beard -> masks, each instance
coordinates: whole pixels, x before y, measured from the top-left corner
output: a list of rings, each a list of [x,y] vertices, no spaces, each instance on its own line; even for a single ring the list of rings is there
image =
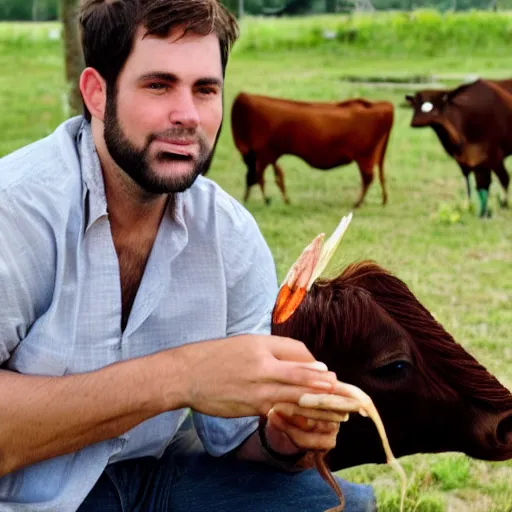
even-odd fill
[[[104,137],[107,148],[112,158],[118,167],[122,170],[146,192],[152,194],[174,194],[183,192],[192,186],[199,175],[205,174],[210,166],[214,151],[220,131],[212,148],[210,148],[204,136],[197,133],[197,129],[180,126],[174,127],[164,132],[150,134],[141,149],[135,146],[124,133],[119,123],[117,112],[117,103],[115,95],[108,94],[104,122]],[[152,166],[149,148],[151,143],[159,137],[174,139],[186,138],[195,140],[199,147],[199,152],[197,157],[182,155],[161,151],[156,154],[153,159],[160,162],[187,161],[193,164],[188,174],[177,176],[162,176],[157,173]]]

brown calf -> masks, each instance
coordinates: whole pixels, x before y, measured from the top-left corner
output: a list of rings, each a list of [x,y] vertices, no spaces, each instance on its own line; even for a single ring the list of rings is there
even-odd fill
[[[331,279],[318,279],[292,316],[284,323],[272,325],[272,334],[291,337],[303,341],[315,357],[337,374],[339,380],[358,386],[371,397],[382,418],[394,455],[398,457],[418,453],[457,451],[478,459],[498,461],[512,459],[512,394],[456,341],[418,300],[402,281],[375,263],[365,261],[350,265],[339,275]],[[341,425],[336,447],[327,454],[326,460],[332,471],[367,463],[386,462],[381,442],[373,423],[367,418],[357,415]]]
[[[265,202],[269,203],[264,188],[264,171],[268,165],[273,165],[276,181],[285,202],[289,202],[285,186],[283,169],[276,162],[281,156],[287,154],[299,157],[315,168],[325,170],[355,162],[359,168],[362,180],[362,189],[354,207],[360,206],[373,179],[373,168],[378,164],[383,204],[387,202],[383,163],[394,116],[393,104],[386,102],[372,102],[362,99],[355,99],[337,103],[304,102],[240,93],[235,99],[232,109],[232,131],[235,144],[247,165],[246,186],[244,201],[248,200],[250,188],[257,183],[261,188]]]

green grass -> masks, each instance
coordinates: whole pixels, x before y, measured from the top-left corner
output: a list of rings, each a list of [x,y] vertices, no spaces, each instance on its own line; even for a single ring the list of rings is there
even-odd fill
[[[374,182],[363,206],[356,214],[336,258],[336,268],[361,258],[372,258],[401,277],[452,334],[510,389],[512,382],[512,210],[501,210],[497,203],[498,185],[492,184],[490,201],[494,214],[491,220],[480,220],[465,204],[465,183],[454,161],[447,157],[432,131],[410,129],[411,111],[398,107],[386,161],[389,203],[385,208],[380,205],[380,185]],[[341,76],[395,76],[434,74],[450,86],[470,73],[499,78],[512,68],[512,53],[487,47],[477,52],[455,47],[430,57],[420,52],[410,59],[398,53],[387,56],[377,43],[373,51],[336,45],[279,49],[279,44],[268,51],[244,50],[245,32],[228,68],[226,95],[226,119],[210,177],[241,201],[245,177],[244,165],[232,142],[229,120],[230,106],[235,95],[242,90],[299,99],[329,100],[360,96],[370,99],[388,99],[398,106],[407,90],[399,84],[388,90],[340,81]],[[47,40],[48,26],[0,26],[0,63],[4,71],[0,78],[0,156],[48,133],[66,116],[62,100],[65,89],[60,42]],[[354,164],[328,172],[313,170],[296,157],[282,157],[291,204],[284,205],[270,173],[267,169],[267,191],[273,203],[266,207],[255,187],[247,205],[257,220],[273,252],[280,279],[305,245],[319,232],[330,233],[342,215],[350,211],[360,188],[359,174]],[[512,512],[512,462],[492,463],[473,460],[459,454],[409,456],[402,459],[409,479],[407,510],[411,512]],[[396,512],[399,496],[398,479],[389,467],[368,465],[343,471],[341,475],[356,482],[373,483],[378,496],[380,512]],[[305,27],[317,20],[295,21]],[[269,37],[285,25],[275,25]],[[260,31],[263,22],[254,21]]]
[[[343,51],[364,51],[383,55],[425,55],[432,56],[449,54],[456,56],[462,51],[481,54],[489,53],[507,55],[512,41],[512,18],[508,12],[497,13],[472,11],[463,13],[442,12],[431,10],[417,10],[412,13],[406,12],[380,12],[376,14],[332,15],[322,15],[299,18],[271,19],[265,18],[243,20],[241,26],[243,39],[234,52],[269,51],[288,49],[325,48],[336,48]]]

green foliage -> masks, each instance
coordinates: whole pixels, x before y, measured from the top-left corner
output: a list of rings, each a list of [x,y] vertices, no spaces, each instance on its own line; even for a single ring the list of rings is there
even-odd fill
[[[61,51],[61,29],[59,25],[55,24],[32,23],[28,25],[25,23],[10,23],[0,25],[0,55],[7,55],[12,56],[17,55],[22,58],[32,54],[39,56],[44,52],[50,55],[58,55]]]
[[[318,16],[303,18],[269,19],[261,18],[242,20],[241,26],[245,36],[237,46],[236,51],[276,51],[289,49],[323,48],[344,53],[363,50],[373,55],[397,56],[419,55],[432,56],[446,54],[456,55],[462,51],[466,53],[509,53],[512,42],[512,17],[507,13],[478,12],[474,11],[466,13],[442,13],[431,10],[421,10],[410,13],[381,13],[377,16],[371,14]]]
[[[477,209],[473,203],[465,200],[463,201],[454,203],[442,202],[439,206],[437,213],[433,215],[433,218],[438,220],[440,223],[448,225],[452,224],[465,223],[477,213]]]
[[[21,21],[38,21],[55,20],[58,16],[58,0],[0,0],[0,20]]]
[[[305,13],[315,13],[334,12],[340,0],[243,0],[244,8],[244,12],[251,15],[260,15],[264,13],[271,13],[282,9],[295,3],[298,4],[294,14]],[[223,4],[236,14],[238,11],[238,6],[239,0],[221,0]]]
[[[251,15],[259,15],[281,9],[294,3],[298,3],[298,8],[293,10],[294,14],[305,13],[316,14],[342,12],[350,11],[354,9],[355,0],[243,0],[244,13]],[[442,11],[449,10],[490,9],[495,3],[497,8],[505,10],[512,8],[512,0],[371,0],[376,10],[410,10],[414,8],[430,8]],[[0,20],[19,21],[37,21],[54,20],[58,18],[58,0],[0,0]],[[221,0],[233,13],[237,14],[239,0]]]
[[[470,464],[468,458],[445,458],[438,461],[432,468],[432,475],[440,485],[441,490],[446,491],[463,488],[468,485],[470,478]]]
[[[451,10],[463,11],[474,9],[493,10],[493,8],[504,10],[512,8],[512,0],[372,0],[371,3],[376,10],[409,10],[423,8],[430,8],[442,11]],[[243,0],[245,13],[253,15],[258,15],[278,10],[297,2],[302,4],[301,10],[293,13],[305,12],[309,14],[331,13],[353,11],[357,0]],[[225,5],[236,13],[238,0],[222,0]]]

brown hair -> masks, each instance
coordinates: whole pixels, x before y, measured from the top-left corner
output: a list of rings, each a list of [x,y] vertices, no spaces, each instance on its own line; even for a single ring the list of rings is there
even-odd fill
[[[146,29],[146,35],[165,37],[176,27],[184,27],[184,33],[190,32],[200,35],[207,35],[213,33],[219,38],[222,68],[224,73],[227,63],[230,49],[238,37],[238,27],[235,17],[217,0],[82,0],[79,12],[79,20],[85,65],[96,69],[106,81],[108,91],[114,91],[117,79],[132,50],[135,33],[140,25]],[[85,116],[90,121],[91,115],[84,105]]]

